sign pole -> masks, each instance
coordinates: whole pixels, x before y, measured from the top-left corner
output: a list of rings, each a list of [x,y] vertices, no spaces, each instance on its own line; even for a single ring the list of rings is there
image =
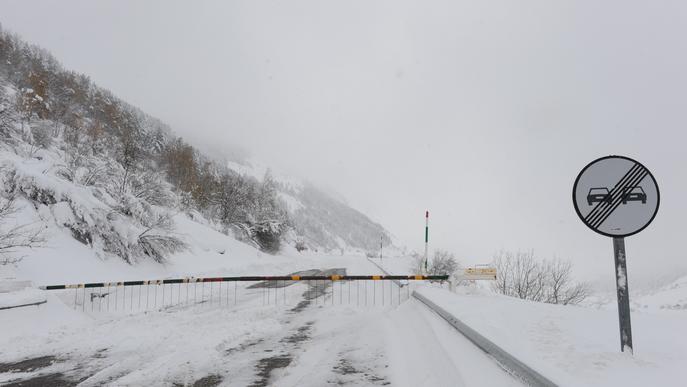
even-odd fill
[[[430,212],[426,211],[426,218],[425,237],[425,259],[424,266],[425,272],[428,272],[428,221],[429,213]]]
[[[596,233],[612,238],[613,242],[621,351],[633,355],[633,347],[631,327],[631,318],[625,244],[624,238],[638,233],[645,229],[655,218],[660,204],[660,194],[658,185],[654,177],[646,167],[637,161],[625,156],[611,155],[596,159],[583,168],[577,177],[573,186],[573,204],[576,212],[584,224]]]
[[[614,237],[613,240],[615,264],[619,321],[621,348],[623,352],[626,350],[631,354],[633,353],[629,297],[629,293],[626,264],[626,258],[624,237]]]

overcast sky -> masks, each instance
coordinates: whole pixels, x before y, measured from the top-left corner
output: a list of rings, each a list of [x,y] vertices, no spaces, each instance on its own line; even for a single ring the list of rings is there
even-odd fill
[[[634,278],[645,280],[687,269],[682,239],[686,238],[687,198],[685,131],[687,120],[687,3],[680,1],[427,1],[318,0],[258,1],[51,1],[1,0],[0,24],[51,51],[68,68],[88,74],[95,82],[168,123],[191,142],[229,149],[239,144],[259,160],[280,170],[313,180],[341,193],[349,203],[389,229],[404,246],[421,251],[423,244],[424,210],[429,208],[431,247],[451,249],[468,262],[488,261],[496,249],[534,249],[540,256],[570,258],[581,276],[613,283],[612,240],[589,231],[576,216],[571,200],[572,185],[579,170],[596,157],[617,153],[638,159],[653,172],[661,188],[661,208],[652,226],[626,241],[631,285]]]

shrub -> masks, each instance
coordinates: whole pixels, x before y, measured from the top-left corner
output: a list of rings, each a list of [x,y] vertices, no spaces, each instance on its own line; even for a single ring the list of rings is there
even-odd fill
[[[554,260],[536,260],[533,251],[514,253],[501,251],[494,256],[493,264],[497,270],[497,279],[492,285],[492,289],[498,293],[527,300],[557,304],[577,304],[584,300],[589,294],[589,288],[587,284],[574,282],[572,278],[572,263],[558,259]]]

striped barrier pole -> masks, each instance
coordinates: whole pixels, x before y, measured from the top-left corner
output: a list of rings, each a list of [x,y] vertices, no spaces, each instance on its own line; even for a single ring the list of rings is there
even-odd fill
[[[435,281],[444,281],[448,280],[448,275],[343,275],[317,276],[295,276],[250,276],[228,277],[217,277],[197,278],[195,277],[159,280],[137,281],[107,282],[76,284],[53,285],[41,286],[38,289],[47,290],[55,290],[83,288],[124,287],[131,286],[172,284],[187,283],[237,282],[287,281],[357,281],[361,280],[388,281],[408,280]]]
[[[238,292],[238,282],[253,282],[258,284],[243,288],[247,290],[261,288],[262,292],[263,305],[279,304],[279,292],[282,288],[283,305],[287,305],[287,289],[294,283],[300,282],[307,285],[303,295],[306,301],[318,303],[320,297],[323,304],[327,303],[336,304],[336,292],[339,292],[339,305],[344,303],[344,290],[348,291],[347,299],[350,305],[353,299],[351,282],[355,281],[355,304],[362,305],[360,297],[364,297],[364,306],[377,305],[377,281],[381,281],[381,305],[387,305],[385,282],[389,282],[389,303],[393,304],[393,284],[402,281],[447,281],[449,276],[410,275],[309,275],[217,277],[198,278],[194,277],[153,280],[87,283],[40,286],[44,290],[74,290],[73,300],[75,309],[79,307],[84,313],[90,300],[90,311],[110,311],[110,303],[116,311],[146,310],[161,307],[166,308],[174,305],[206,303],[206,305],[222,304],[222,282],[235,282],[234,304],[237,304]],[[229,305],[229,287],[227,283],[225,304]],[[368,292],[367,281],[373,281],[373,292]],[[186,288],[185,301],[182,301],[182,283]],[[215,295],[214,282],[218,282],[219,293]],[[193,286],[193,299],[191,302],[189,286]],[[209,299],[204,288],[209,283]],[[398,293],[398,304],[401,304],[400,287]],[[142,295],[144,285],[146,294],[144,303]],[[364,289],[360,289],[359,284],[363,280]],[[95,307],[95,298],[98,298],[98,308]],[[342,281],[348,281],[346,290]],[[202,300],[196,299],[199,292]],[[105,306],[102,297],[107,297]],[[196,288],[201,285],[200,293]],[[335,282],[339,282],[338,290]],[[373,296],[373,300],[369,300],[369,296]],[[120,296],[122,300],[121,306],[119,302]],[[162,295],[157,295],[159,289]],[[157,304],[160,297],[161,303]],[[331,296],[331,300],[325,299]],[[152,289],[154,294],[150,295]]]

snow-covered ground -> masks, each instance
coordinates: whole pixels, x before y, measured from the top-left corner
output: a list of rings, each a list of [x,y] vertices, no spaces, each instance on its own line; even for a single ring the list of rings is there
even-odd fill
[[[105,385],[122,386],[211,385],[264,386],[383,385],[410,386],[519,385],[492,361],[455,332],[442,320],[415,300],[405,298],[411,289],[398,290],[392,283],[376,284],[376,304],[364,306],[353,302],[342,302],[349,294],[352,283],[334,285],[336,292],[308,300],[306,284],[300,283],[291,286],[270,304],[265,304],[265,290],[239,289],[238,303],[190,303],[141,312],[106,313],[72,308],[70,297],[59,297],[60,291],[48,293],[48,303],[43,306],[4,311],[0,326],[0,384],[19,379],[37,381],[80,381],[82,386]],[[285,256],[232,258],[224,253],[216,270],[228,273],[284,274],[296,267],[344,267],[349,274],[373,274],[381,272],[364,257],[293,257]],[[171,273],[182,269],[178,262],[165,268]],[[382,288],[388,297],[384,306],[380,304]],[[373,288],[368,283],[365,292],[368,300]],[[204,265],[210,271],[210,261]]]
[[[411,286],[400,289],[393,283],[370,282],[364,283],[335,283],[334,290],[315,298],[309,283],[297,283],[281,289],[249,289],[244,282],[232,289],[225,284],[205,284],[197,285],[119,288],[107,298],[90,298],[84,289],[42,292],[29,288],[0,293],[0,302],[15,303],[29,296],[47,298],[47,304],[0,311],[0,384],[25,383],[44,384],[134,386],[205,385],[256,386],[271,385],[288,386],[359,385],[430,386],[478,385],[486,379],[498,385],[518,385],[506,373],[421,304],[410,298]],[[15,265],[2,266],[1,278],[22,284],[30,280],[34,286],[91,282],[109,282],[195,276],[285,275],[299,270],[341,268],[349,274],[382,274],[365,256],[330,256],[286,251],[281,255],[267,255],[182,214],[175,215],[177,235],[186,242],[190,249],[171,256],[164,264],[142,261],[130,266],[117,257],[97,256],[92,249],[80,243],[53,222],[43,222],[49,242],[44,248],[18,252],[26,257]],[[22,209],[17,215],[16,222],[36,221],[37,213],[28,203],[20,203]],[[188,302],[184,290],[196,292]],[[150,308],[140,307],[150,299]],[[399,265],[398,272],[409,273]],[[98,287],[98,295],[106,290]]]
[[[369,260],[379,267],[390,275],[395,275],[418,274],[414,267],[414,259],[409,256],[396,256],[398,257],[374,258],[369,258]]]
[[[687,324],[687,276],[652,292],[632,300],[632,323],[634,347],[634,356],[620,352],[617,311],[614,300],[601,305],[575,306],[553,305],[526,301],[493,294],[484,283],[471,287],[458,287],[455,293],[434,287],[421,287],[418,291],[498,345],[560,385],[613,386],[682,385],[684,360],[687,356],[687,336],[682,332]],[[412,259],[406,258],[371,259],[392,275],[412,266]]]
[[[684,276],[658,289],[641,295],[632,300],[632,307],[649,311],[682,311],[687,313],[687,276]]]
[[[610,304],[597,308],[539,304],[498,296],[478,287],[449,292],[444,286],[414,283],[399,289],[395,283],[357,284],[338,282],[332,292],[314,298],[306,282],[275,290],[248,289],[244,283],[237,286],[236,304],[217,298],[203,302],[160,303],[148,309],[134,307],[129,298],[148,295],[131,289],[121,297],[127,308],[99,311],[94,302],[72,290],[45,292],[28,289],[0,293],[0,305],[27,299],[48,298],[45,305],[0,311],[0,384],[29,379],[38,385],[58,382],[116,386],[219,385],[261,386],[384,385],[403,386],[518,385],[516,381],[421,303],[407,296],[416,289],[549,378],[563,385],[604,386],[679,385],[687,349],[687,336],[680,334],[687,321],[684,278],[632,302],[635,356],[619,353],[616,310]],[[115,257],[101,258],[53,224],[47,223],[50,243],[43,248],[20,252],[27,257],[15,266],[4,266],[0,277],[41,285],[106,281],[141,280],[194,276],[281,275],[300,270],[342,268],[349,274],[382,274],[379,265],[390,274],[412,274],[412,257],[370,259],[360,256],[326,256],[288,251],[272,257],[181,214],[175,216],[178,234],[191,248],[174,255],[164,264],[143,261],[132,266]],[[181,288],[167,287],[166,299],[182,299]],[[34,217],[33,208],[25,208],[17,217]],[[218,296],[229,289],[207,287]]]
[[[632,318],[634,356],[620,352],[617,311],[613,309],[597,309],[584,307],[543,304],[499,296],[477,289],[459,289],[459,295],[441,289],[423,288],[420,292],[507,351],[561,385],[614,386],[680,385],[684,374],[684,361],[687,357],[687,335],[682,334],[687,322],[687,316],[684,312],[652,313],[633,309]]]

